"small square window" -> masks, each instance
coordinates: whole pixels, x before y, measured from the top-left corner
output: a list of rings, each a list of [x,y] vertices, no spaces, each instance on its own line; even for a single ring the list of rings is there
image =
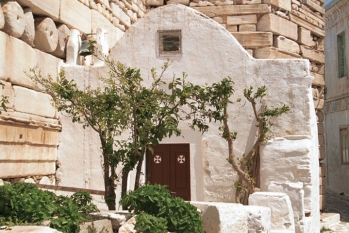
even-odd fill
[[[168,56],[181,54],[181,30],[161,30],[163,31],[158,31],[159,37],[159,55],[162,56]]]

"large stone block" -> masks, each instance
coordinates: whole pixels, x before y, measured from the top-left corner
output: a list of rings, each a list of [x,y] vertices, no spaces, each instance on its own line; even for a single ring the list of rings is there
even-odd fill
[[[51,175],[55,174],[56,162],[54,161],[48,162],[44,161],[44,162],[39,161],[33,162],[22,161],[10,162],[0,161],[0,177],[3,178],[8,178],[23,177],[37,175]]]
[[[299,233],[304,232],[305,215],[304,206],[304,195],[303,184],[302,182],[298,182],[292,183],[288,182],[284,183],[274,182],[268,186],[268,191],[273,192],[278,192],[285,193],[289,196],[292,206],[296,231],[297,232]]]
[[[24,31],[25,26],[24,13],[22,7],[15,1],[10,1],[6,3],[2,6],[3,15],[4,13],[5,24],[2,30],[8,34],[12,36],[17,38],[21,37]]]
[[[264,0],[264,3],[266,3],[281,9],[285,11],[291,11],[291,0]]]
[[[311,36],[311,31],[303,27],[299,27],[298,32],[298,43],[309,46],[315,46],[315,42],[314,42],[312,34]]]
[[[79,30],[85,33],[91,33],[91,11],[89,8],[78,1],[66,0],[61,0],[60,13],[60,15],[59,19],[71,28],[74,28]]]
[[[35,37],[35,27],[33,14],[31,10],[32,9],[26,8],[24,11],[24,15],[25,27],[24,31],[22,35],[19,39],[20,39],[27,43],[31,46],[35,45],[34,44],[33,42]]]
[[[290,199],[288,195],[284,193],[272,192],[255,192],[249,196],[249,204],[252,205],[268,207],[271,209],[271,232],[290,232],[294,233],[295,231],[294,217],[291,203]]]
[[[131,26],[131,20],[129,16],[117,5],[113,3],[111,3],[111,8],[113,12],[113,13],[120,21],[122,23],[126,26],[129,27]]]
[[[61,25],[57,27],[58,33],[58,44],[56,49],[52,54],[57,57],[61,58],[65,58],[66,54],[66,46],[68,39],[70,35],[70,29],[64,24]]]
[[[268,32],[236,32],[231,34],[239,41],[242,46],[249,48],[256,48],[261,47],[272,46],[273,42],[273,38],[272,33]]]
[[[322,177],[326,177],[327,172],[327,168],[326,164],[322,163],[323,164],[320,164],[319,172],[319,176]]]
[[[248,215],[248,232],[254,232],[267,233],[271,231],[271,209],[267,207],[258,206],[254,206],[248,205],[250,206],[245,206],[246,211],[247,209]]]
[[[290,52],[291,53],[299,54],[300,50],[298,43],[295,42],[295,41],[288,39],[283,36],[278,36],[274,38],[274,46],[279,49]]]
[[[29,77],[24,73],[29,71],[29,69],[35,67],[37,64],[37,58],[35,50],[30,46],[26,43],[20,40],[10,36],[5,33],[0,32],[0,42],[2,46],[0,46],[0,79],[5,80],[9,80],[13,84],[32,88],[33,84]]]
[[[276,59],[274,58],[281,59],[296,59],[301,58],[301,56],[297,54],[293,53],[288,53],[290,52],[285,51],[272,47],[266,47],[264,48],[259,48],[254,50],[254,57],[258,59]]]
[[[325,84],[324,75],[319,74],[315,73],[311,73],[311,74],[314,78],[313,83],[312,81],[312,85],[317,86],[324,86]]]
[[[305,28],[309,30],[314,34],[318,36],[323,37],[325,36],[325,32],[324,30],[320,28],[315,26],[304,19],[303,19],[291,12],[289,15],[291,21],[298,25],[299,26]]]
[[[319,160],[321,160],[325,159],[325,147],[324,146],[320,146],[319,149]]]
[[[26,232],[37,233],[61,233],[61,232],[55,229],[49,227],[41,226],[12,226],[10,232],[13,233],[22,233]],[[6,230],[0,230],[0,233],[7,233],[8,231],[8,229],[4,229]]]
[[[214,6],[194,7],[192,8],[199,11],[210,17],[225,15],[234,15],[241,14],[239,15],[248,14],[264,14],[269,13],[271,12],[271,8],[266,4],[254,4],[250,5],[232,5]]]
[[[56,27],[55,23],[52,19],[47,17],[36,21],[35,30],[35,36],[34,43],[36,48],[45,52],[50,53],[56,50],[58,43],[58,31]]]
[[[294,23],[274,14],[264,14],[259,20],[257,24],[257,31],[260,31],[271,32],[277,35],[281,35],[296,41],[298,38],[298,28],[297,24]]]
[[[14,102],[14,110],[17,111],[45,117],[54,118],[56,115],[56,109],[51,104],[51,97],[47,94],[37,92],[33,90],[18,86],[14,86],[15,99]]]
[[[318,100],[314,100],[314,105],[316,110],[322,110],[324,107],[324,99],[316,99]]]
[[[239,32],[252,32],[256,31],[256,24],[242,24],[244,25],[239,25]]]
[[[98,12],[94,10],[92,10],[92,14],[91,12],[92,18],[91,23],[92,29],[95,33],[97,29],[97,28],[101,28],[107,31],[107,34],[106,34],[109,47],[111,49],[122,36],[125,33],[118,28],[117,28],[108,20],[101,14]]]
[[[37,66],[43,76],[47,76],[49,75],[54,79],[52,80],[57,81],[58,74],[60,70],[61,65],[63,64],[63,60],[60,59],[54,56],[43,52],[37,49],[35,49],[35,51],[37,54]]]
[[[4,27],[5,23],[5,21],[3,11],[1,6],[1,2],[0,4],[0,30]]]
[[[9,144],[5,142],[0,142],[0,160],[10,162],[16,163],[18,161],[25,161],[29,163],[46,161],[44,162],[50,161],[56,161],[57,159],[57,145],[53,147],[35,145],[23,144]]]
[[[110,220],[106,219],[101,219],[103,220],[99,220],[93,221],[93,225],[97,232],[105,232],[103,231],[109,232],[113,232],[113,230],[112,225]],[[80,227],[80,232],[78,233],[89,233],[90,231],[88,228],[92,226],[92,222],[85,222],[87,223],[83,223]]]
[[[317,63],[325,63],[325,57],[323,53],[324,52],[319,52],[314,50],[314,49],[307,47],[303,45],[300,46],[302,57],[308,59]]]
[[[316,1],[310,0],[304,0],[303,3],[304,3],[310,8],[315,11],[322,13],[320,14],[325,14],[325,10],[324,7],[322,7],[319,5],[314,2]]]
[[[252,14],[250,15],[245,15],[231,16],[227,16],[227,20],[226,24],[229,25],[233,25],[250,24],[256,24],[257,22],[257,16],[256,14]]]
[[[203,222],[203,226],[204,230],[208,233],[221,233],[244,232],[248,232],[248,223],[247,225],[248,217],[247,212],[243,205],[239,204],[227,203],[203,202],[189,202],[198,208],[201,212]]]
[[[32,10],[34,14],[40,15],[44,15],[53,19],[53,20],[57,20],[59,19],[60,9],[60,0],[44,0],[46,1],[40,0],[18,0],[16,1],[20,3],[20,5],[28,7]]]

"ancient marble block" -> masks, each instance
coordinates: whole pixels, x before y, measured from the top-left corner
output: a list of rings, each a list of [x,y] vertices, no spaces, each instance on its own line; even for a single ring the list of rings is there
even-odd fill
[[[267,233],[271,231],[271,209],[268,207],[257,206],[247,205],[249,206],[244,206],[248,214],[248,232],[254,232]]]
[[[79,1],[65,0],[61,0],[60,15],[59,19],[64,23],[70,27],[68,28],[72,28],[77,29],[85,33],[91,33],[92,28],[91,27],[91,10],[86,6],[80,2]]]
[[[37,66],[37,57],[34,49],[26,43],[20,40],[13,37],[9,37],[6,33],[0,31],[0,43],[4,46],[0,46],[0,79],[6,80],[8,79],[12,84],[16,84],[22,86],[29,87],[33,87],[33,84],[29,77],[28,78],[24,71],[28,72],[30,68]]]
[[[24,8],[24,18],[25,26],[24,31],[22,35],[19,39],[20,39],[32,46],[34,45],[35,31],[35,27],[33,14],[30,8],[26,8],[25,10]]]
[[[146,0],[146,6],[160,6],[164,5],[164,0]]]
[[[255,14],[251,14],[249,15],[243,15],[231,16],[227,16],[227,25],[232,25],[249,24],[256,24],[257,22],[257,15]]]
[[[325,84],[324,75],[323,75],[316,73],[311,73],[311,74],[314,78],[313,83],[312,81],[312,85],[319,86],[324,86]]]
[[[268,46],[272,46],[273,42],[273,38],[272,33],[268,32],[236,32],[231,34],[239,41],[241,45],[245,47],[252,48]]]
[[[113,3],[111,3],[111,7],[113,12],[115,15],[120,21],[121,22],[126,26],[129,27],[131,26],[131,20],[129,16],[119,7],[120,6]]]
[[[315,51],[314,49],[306,47],[307,46],[301,45],[300,47],[303,58],[310,59],[308,60],[313,61],[317,63],[324,63],[325,61],[325,57],[323,53],[321,52]]]
[[[45,52],[50,53],[56,50],[58,43],[58,31],[56,27],[55,23],[52,19],[47,17],[36,21],[35,30],[35,36],[34,43],[36,48]]]
[[[80,32],[76,29],[72,29],[70,30],[70,34],[66,47],[66,64],[73,65],[79,65],[81,64],[81,60],[79,54],[81,41]]]
[[[12,162],[4,163],[0,163],[0,177],[3,178],[7,178],[22,177],[36,175],[50,175],[55,173],[56,164],[55,161],[36,161],[35,163],[26,161],[14,161]],[[0,152],[2,152],[2,145],[0,145]]]
[[[44,15],[51,18],[55,21],[59,19],[60,7],[60,0],[17,0],[18,3],[23,6],[28,7],[31,9],[34,14],[40,15]]]
[[[37,66],[43,76],[48,76],[49,74],[52,78],[52,79],[56,81],[60,70],[61,65],[63,64],[63,60],[60,59],[52,55],[41,51],[37,49],[35,49],[35,51],[37,55]]]
[[[325,155],[326,151],[325,153],[325,147],[324,146],[320,146],[319,149],[319,160],[321,160],[325,159]]]
[[[290,59],[301,58],[301,56],[297,54],[293,53],[291,53],[272,47],[265,47],[263,48],[259,48],[254,50],[254,57],[258,59],[273,59],[277,58],[282,59]]]
[[[250,5],[229,5],[217,6],[197,7],[193,7],[193,9],[197,10],[204,14],[209,16],[210,17],[224,15],[231,15],[242,14],[240,15],[247,14],[263,14],[270,13],[271,11],[270,7],[266,4],[254,4]]]
[[[309,46],[314,46],[315,44],[315,42],[313,40],[313,36],[311,35],[311,31],[303,27],[299,27],[298,30],[298,43]]]
[[[314,100],[314,105],[316,110],[322,110],[324,107],[324,99],[316,99],[318,100]]]
[[[18,86],[13,86],[15,95],[14,106],[14,110],[17,111],[41,116],[50,118],[54,118],[56,114],[56,109],[52,106],[51,102],[51,98],[49,95],[26,88]]]
[[[264,14],[259,20],[257,24],[257,31],[260,31],[271,32],[277,35],[281,35],[296,41],[298,38],[298,25],[281,17],[274,14]]]
[[[281,9],[285,11],[291,11],[291,2],[293,1],[289,0],[264,0],[264,3],[269,4],[276,7]]]
[[[239,25],[239,32],[252,32],[256,31],[256,24],[241,24],[243,25]]]
[[[300,50],[298,43],[283,36],[278,36],[274,38],[274,45],[275,47],[291,53],[299,54]]]
[[[208,233],[221,233],[244,232],[248,232],[248,226],[247,222],[248,220],[248,216],[247,211],[244,206],[240,204],[230,203],[205,202],[204,202],[189,202],[198,208],[201,212],[201,217],[203,221],[203,226],[204,230]]]
[[[21,233],[25,232],[40,233],[61,233],[61,232],[55,229],[49,227],[41,226],[14,226],[13,228],[12,226],[10,232],[12,233]],[[9,232],[6,228],[5,230],[0,230],[0,233],[5,233]]]
[[[53,55],[60,58],[65,58],[66,54],[66,46],[68,39],[70,35],[70,29],[64,24],[61,25],[57,27],[58,33],[58,44],[56,50],[51,54]]]
[[[110,220],[106,219],[101,219],[103,220],[99,220],[93,221],[93,225],[97,232],[105,231],[108,232],[113,232],[113,230],[112,225]],[[89,229],[88,231],[88,226],[92,226],[92,222],[88,222],[81,224],[80,228],[80,232],[78,233],[89,233],[90,231]]]
[[[189,6],[190,0],[170,0],[166,1],[166,4],[180,4]]]
[[[288,195],[284,193],[272,192],[255,192],[249,196],[249,204],[252,205],[269,207],[271,210],[271,231],[279,231],[293,233],[295,232],[295,228],[294,217],[291,203],[290,199]]]
[[[2,9],[5,21],[5,24],[2,30],[3,31],[12,36],[16,38],[19,38],[23,34],[25,27],[24,13],[22,7],[15,1],[10,1],[8,2],[2,6]]]

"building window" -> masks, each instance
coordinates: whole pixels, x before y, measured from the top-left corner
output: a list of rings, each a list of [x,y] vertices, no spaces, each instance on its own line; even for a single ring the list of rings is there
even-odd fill
[[[340,128],[340,141],[341,159],[341,163],[349,163],[349,159],[348,142],[348,127],[344,127],[346,128]]]
[[[338,56],[338,68],[339,78],[345,77],[347,75],[346,58],[345,33],[343,32],[337,36]]]
[[[181,30],[160,30],[162,31],[158,31],[159,37],[159,54],[160,56],[179,55],[181,54]]]

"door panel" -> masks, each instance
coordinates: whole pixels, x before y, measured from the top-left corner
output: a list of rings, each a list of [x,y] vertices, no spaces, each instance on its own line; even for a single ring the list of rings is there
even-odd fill
[[[161,144],[154,147],[154,155],[149,151],[147,152],[146,167],[147,181],[153,184],[157,184],[166,185],[173,195],[183,198],[185,200],[190,200],[190,163],[189,144]]]

